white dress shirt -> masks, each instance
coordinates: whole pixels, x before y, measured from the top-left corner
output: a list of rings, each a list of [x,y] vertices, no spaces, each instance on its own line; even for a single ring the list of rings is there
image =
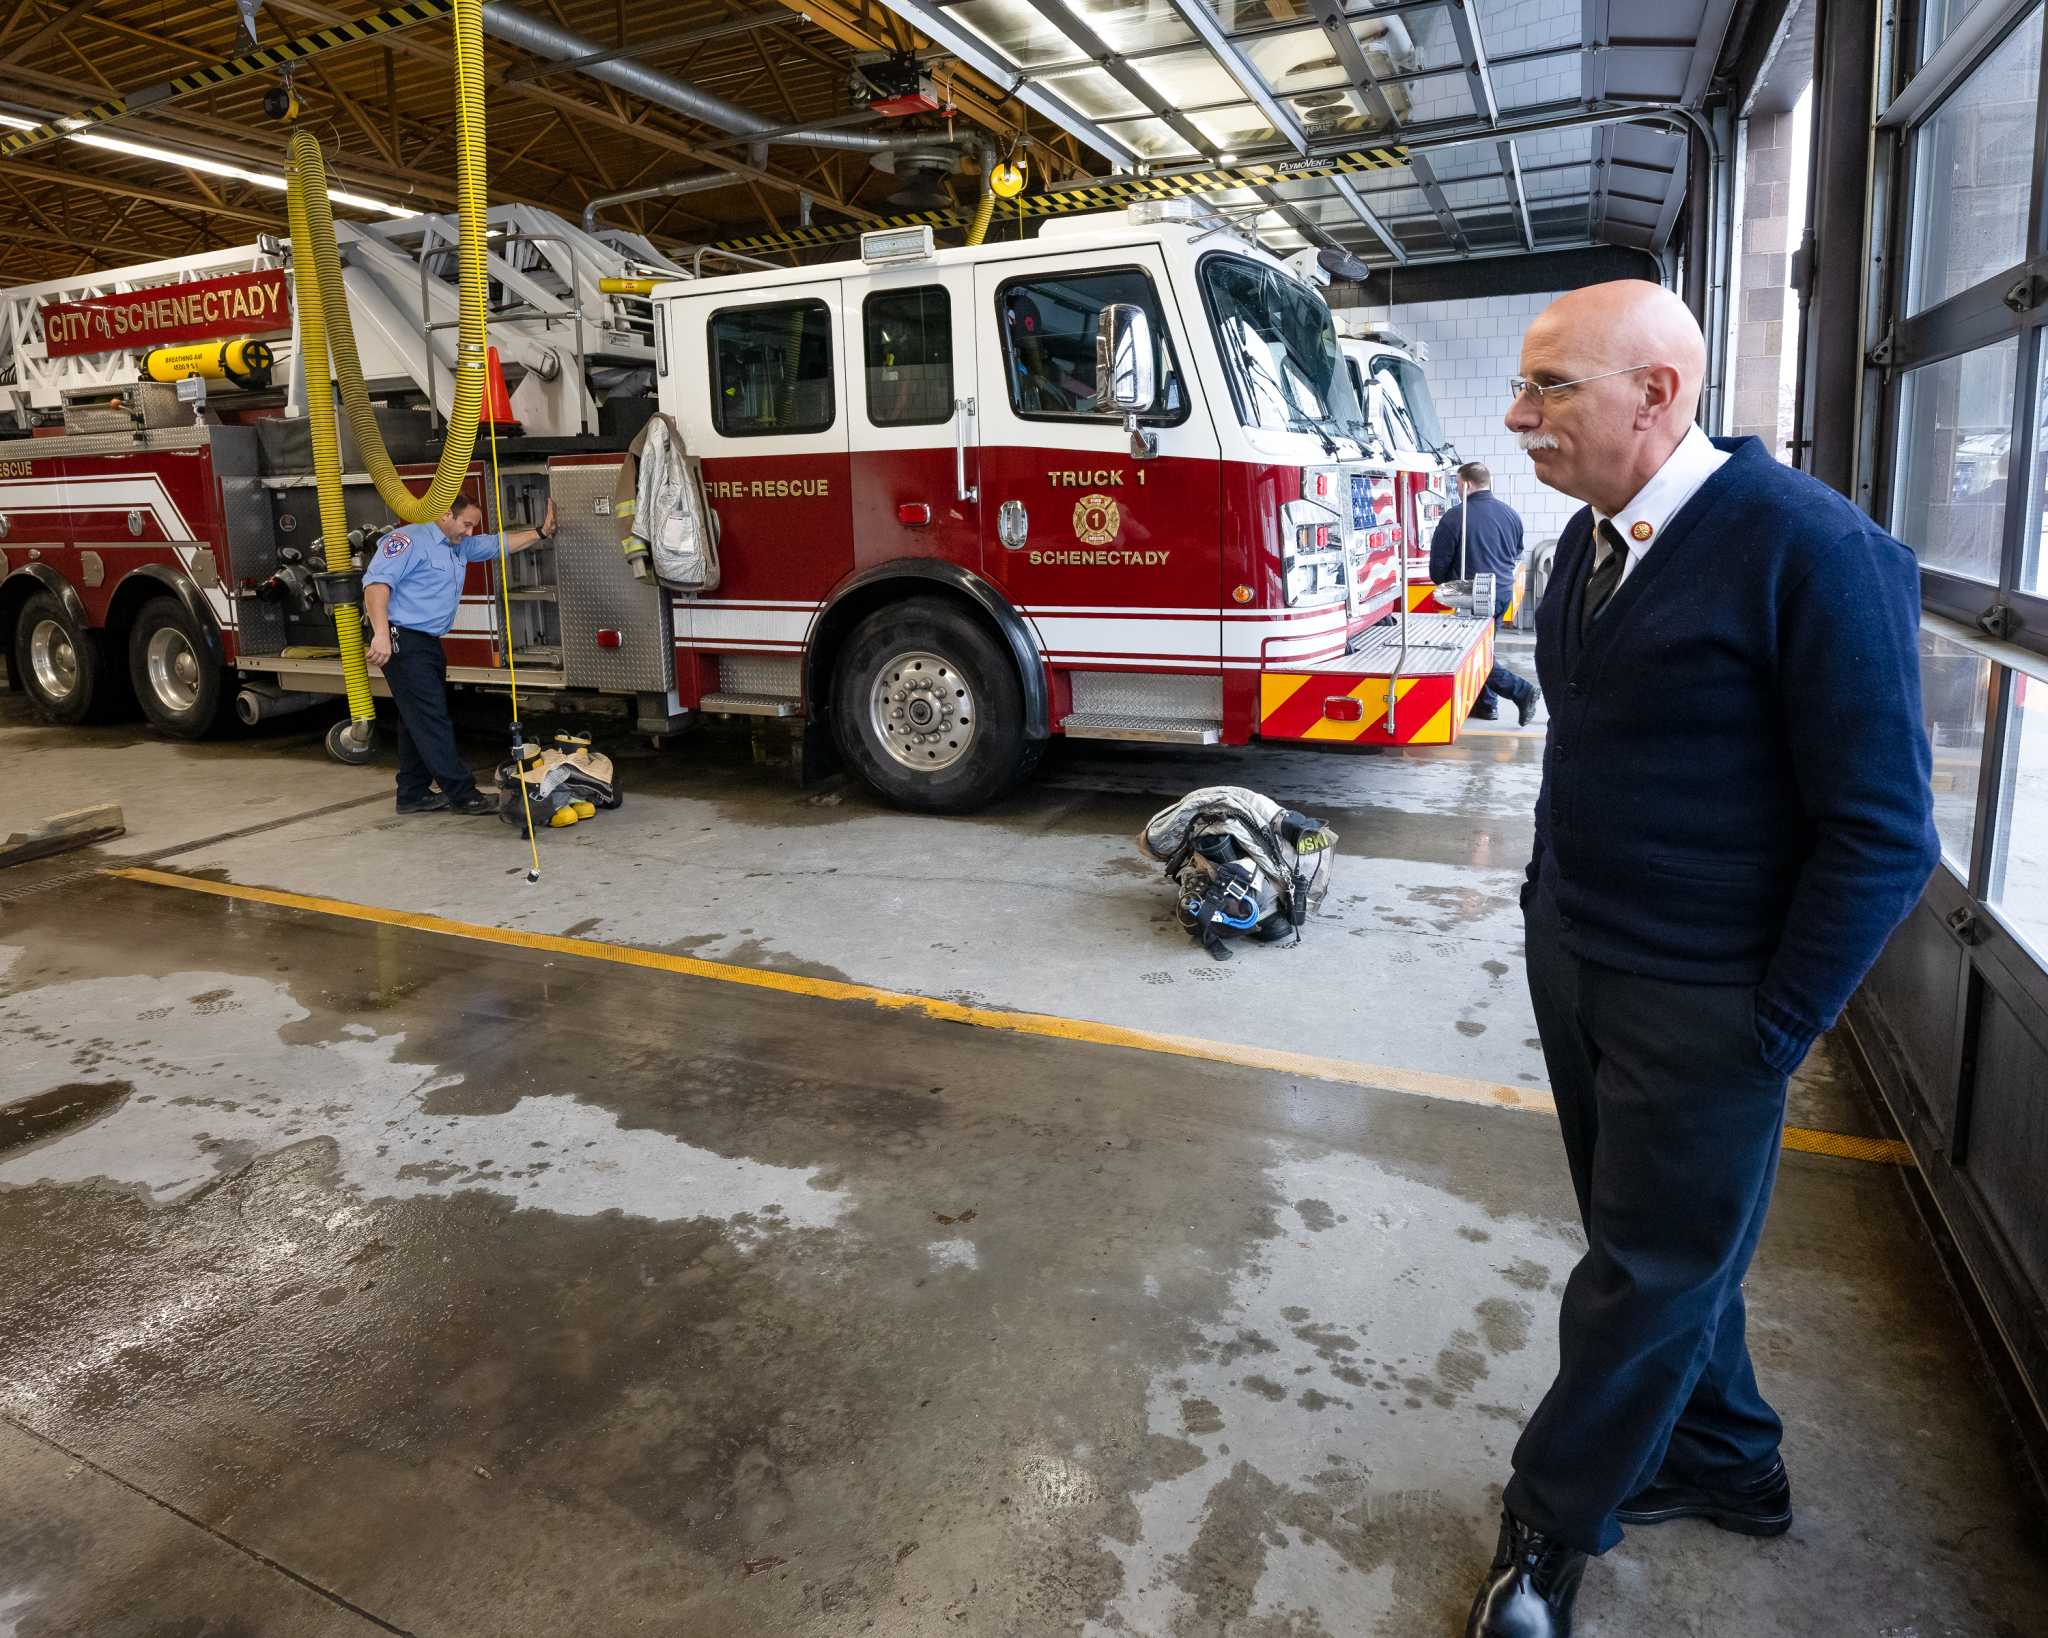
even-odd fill
[[[1717,448],[1695,422],[1658,471],[1626,505],[1610,519],[1595,508],[1595,567],[1604,562],[1610,550],[1597,525],[1610,520],[1628,549],[1621,576],[1624,582],[1662,535],[1670,521],[1730,456]]]

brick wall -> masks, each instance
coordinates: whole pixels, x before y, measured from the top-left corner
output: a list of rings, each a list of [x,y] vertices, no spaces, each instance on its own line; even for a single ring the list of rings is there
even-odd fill
[[[1758,435],[1780,460],[1790,458],[1784,442],[1790,434],[1791,393],[1784,374],[1788,317],[1797,325],[1787,284],[1789,256],[1796,232],[1791,217],[1796,204],[1792,176],[1793,142],[1806,140],[1802,124],[1791,112],[1773,116],[1753,116],[1744,122],[1742,169],[1731,353],[1732,391],[1726,421],[1730,435]]]
[[[1556,536],[1581,503],[1539,485],[1528,457],[1518,450],[1503,422],[1508,403],[1505,381],[1519,370],[1521,336],[1531,320],[1555,298],[1547,293],[1473,300],[1412,303],[1338,310],[1392,325],[1411,340],[1427,344],[1432,393],[1445,431],[1463,459],[1483,461],[1493,472],[1495,492],[1521,513],[1530,545]]]

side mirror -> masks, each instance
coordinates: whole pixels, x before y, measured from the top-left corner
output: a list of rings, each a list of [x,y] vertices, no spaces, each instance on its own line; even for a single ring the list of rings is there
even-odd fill
[[[1386,389],[1379,381],[1369,381],[1364,386],[1364,401],[1361,407],[1368,437],[1382,458],[1390,457],[1393,453],[1392,443],[1387,431]]]
[[[1133,458],[1147,458],[1156,452],[1156,436],[1138,427],[1137,416],[1153,411],[1157,396],[1156,351],[1146,310],[1135,304],[1109,304],[1099,314],[1096,341],[1096,404],[1122,413],[1130,437]]]

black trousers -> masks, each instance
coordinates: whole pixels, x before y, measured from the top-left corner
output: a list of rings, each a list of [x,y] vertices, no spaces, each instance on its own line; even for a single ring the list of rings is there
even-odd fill
[[[1761,1061],[1751,986],[1686,984],[1646,978],[1580,961],[1563,947],[1556,903],[1539,888],[1527,909],[1527,974],[1588,1249],[1568,1279],[1559,1319],[1560,1371],[1518,1442],[1505,1502],[1519,1519],[1583,1551],[1603,1552],[1622,1538],[1613,1510],[1662,1469],[1689,1479],[1736,1483],[1762,1475],[1776,1455],[1783,1426],[1759,1391],[1746,1343],[1742,1282],[1760,1236],[1776,1174],[1787,1081]]]
[[[439,636],[410,628],[394,628],[394,652],[382,670],[399,714],[397,796],[402,803],[426,798],[433,782],[453,801],[476,792],[474,778],[459,752],[447,706],[445,654]]]

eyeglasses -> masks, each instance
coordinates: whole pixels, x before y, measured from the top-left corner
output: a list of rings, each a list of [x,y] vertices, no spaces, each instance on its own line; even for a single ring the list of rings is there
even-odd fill
[[[1645,363],[1562,382],[1542,384],[1521,376],[1510,377],[1508,381],[1511,403],[1516,403],[1526,396],[1535,395],[1540,405],[1549,395],[1590,382],[1651,368],[1651,364]]]

